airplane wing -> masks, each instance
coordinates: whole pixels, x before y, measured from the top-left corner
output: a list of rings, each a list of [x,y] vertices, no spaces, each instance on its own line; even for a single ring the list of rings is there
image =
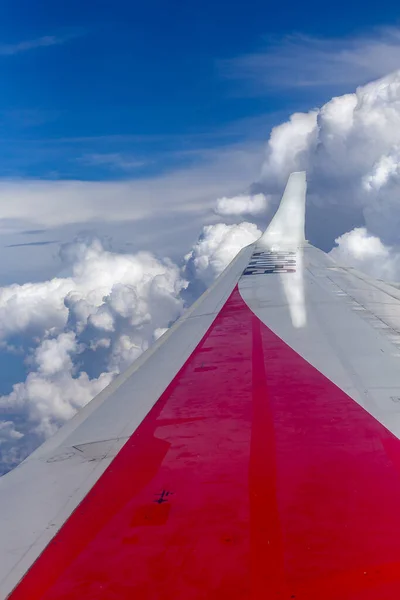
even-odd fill
[[[216,282],[156,344],[17,468],[0,479],[0,597],[15,600],[217,599],[392,600],[400,595],[400,289],[338,265],[304,240],[305,173],[293,173],[276,215],[259,241],[242,250]]]

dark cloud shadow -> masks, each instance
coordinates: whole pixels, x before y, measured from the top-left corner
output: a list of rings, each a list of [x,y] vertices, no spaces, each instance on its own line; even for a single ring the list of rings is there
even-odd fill
[[[48,240],[50,241],[46,241],[28,242],[24,243],[10,244],[3,247],[10,248],[16,247],[33,246],[42,246],[59,243],[59,240]]]
[[[46,232],[46,230],[44,229],[35,229],[33,230],[29,230],[21,231],[21,235],[36,235],[41,234]]]

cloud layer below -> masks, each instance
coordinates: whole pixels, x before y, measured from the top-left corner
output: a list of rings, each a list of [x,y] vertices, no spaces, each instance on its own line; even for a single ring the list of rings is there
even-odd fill
[[[167,258],[158,259],[152,253],[120,254],[106,249],[98,239],[81,238],[61,247],[60,256],[65,269],[70,275],[36,283],[17,284],[0,288],[0,343],[4,351],[24,356],[28,373],[25,380],[15,384],[11,392],[0,397],[0,474],[16,464],[98,393],[157,339],[181,314],[190,295],[184,294],[189,282],[185,277],[190,273],[192,294],[198,295],[231,261],[240,248],[256,240],[260,233],[255,224],[242,222],[238,224],[205,226],[199,239],[180,267]]]

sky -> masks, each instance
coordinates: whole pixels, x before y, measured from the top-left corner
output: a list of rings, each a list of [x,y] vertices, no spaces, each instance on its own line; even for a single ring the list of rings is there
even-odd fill
[[[314,2],[269,4],[257,0],[233,3],[187,2],[70,1],[67,5],[53,1],[3,0],[0,13],[0,475],[11,468],[85,404],[166,330],[215,278],[243,246],[255,240],[270,220],[291,170],[308,171],[307,239],[341,261],[393,282],[400,280],[400,24],[395,2],[384,0],[377,7],[363,2],[321,4]]]
[[[0,101],[0,176],[10,178],[28,177],[50,179],[118,180],[129,177],[140,178],[168,172],[173,168],[190,166],[205,160],[209,151],[229,145],[255,143],[266,138],[269,127],[296,110],[306,109],[329,99],[333,93],[353,91],[354,85],[366,83],[372,75],[385,73],[371,66],[354,73],[337,74],[326,81],[294,90],[284,82],[294,71],[293,55],[299,54],[287,44],[299,44],[304,55],[307,46],[311,54],[335,52],[333,47],[322,48],[319,42],[332,42],[344,47],[359,37],[378,39],[377,29],[394,25],[397,11],[394,1],[381,1],[378,14],[373,5],[356,1],[351,8],[342,0],[321,9],[319,3],[282,2],[272,8],[267,3],[257,0],[247,3],[177,2],[73,1],[66,5],[49,0],[35,2],[34,11],[30,0],[5,0],[0,7],[0,74],[2,83]],[[280,64],[286,52],[288,65]],[[317,79],[321,74],[311,73],[311,78]],[[318,52],[311,47],[317,42]]]

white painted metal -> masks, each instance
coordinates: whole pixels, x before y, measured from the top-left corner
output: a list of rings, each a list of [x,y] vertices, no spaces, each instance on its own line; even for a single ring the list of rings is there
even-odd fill
[[[304,232],[305,220],[306,180],[306,176],[305,172],[293,172],[289,177],[287,184],[278,209],[265,232],[260,238],[257,243],[257,247],[261,249],[268,249],[273,251],[290,248],[294,249],[306,241]]]
[[[384,282],[375,280],[353,269],[344,268],[336,264],[328,255],[304,242],[305,184],[305,173],[291,174],[281,205],[267,230],[257,244],[257,249],[261,246],[267,252],[273,252],[277,246],[292,252],[296,262],[296,272],[244,275],[239,282],[239,289],[243,299],[254,313],[280,338],[353,398],[400,439],[400,290]]]
[[[400,301],[395,295],[398,291],[391,292],[390,286],[376,282],[352,270],[338,268],[324,253],[307,245],[304,249],[304,264],[305,322],[301,327],[295,326],[291,320],[290,306],[282,282],[283,277],[290,279],[292,274],[272,275],[253,275],[242,277],[239,283],[240,293],[249,307],[264,323],[286,343],[360,404],[397,436],[400,436]]]

